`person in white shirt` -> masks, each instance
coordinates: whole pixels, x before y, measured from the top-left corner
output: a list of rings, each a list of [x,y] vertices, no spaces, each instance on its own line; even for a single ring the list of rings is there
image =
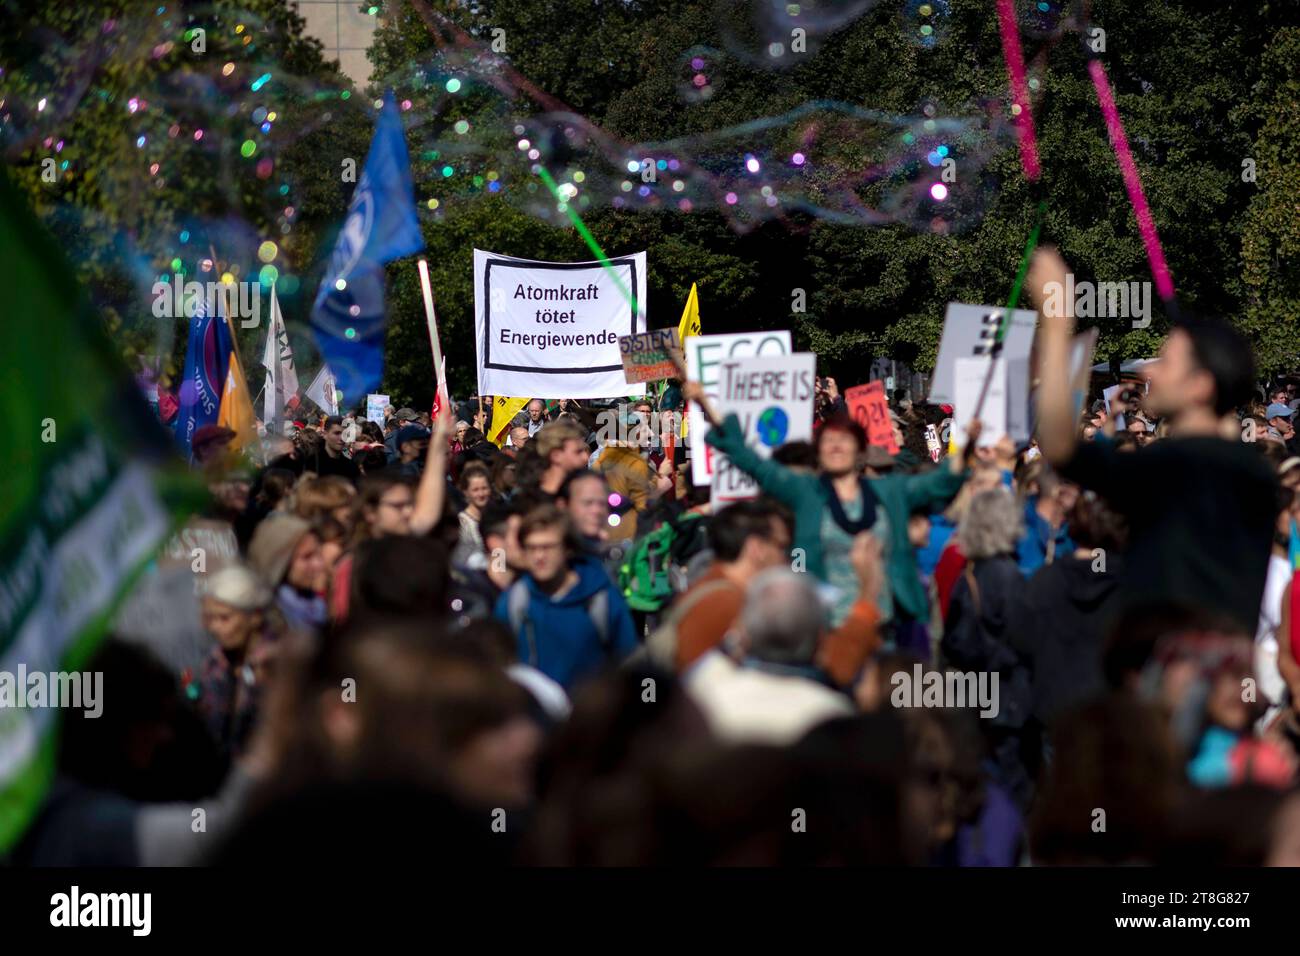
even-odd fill
[[[734,633],[735,659],[720,650],[709,651],[685,675],[686,689],[702,710],[714,734],[723,741],[782,745],[792,743],[823,721],[853,712],[849,698],[824,683],[813,661],[828,624],[828,612],[808,578],[781,566],[758,573],[750,583],[738,631]]]

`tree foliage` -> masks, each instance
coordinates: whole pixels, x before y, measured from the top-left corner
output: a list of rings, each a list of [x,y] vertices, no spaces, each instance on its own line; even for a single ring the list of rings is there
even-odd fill
[[[526,206],[547,198],[536,182],[491,192],[492,157],[512,153],[510,123],[546,109],[526,95],[474,82],[449,101],[436,64],[445,53],[417,8],[427,5],[483,47],[474,56],[483,81],[510,68],[626,145],[710,137],[717,131],[824,100],[909,117],[929,100],[946,116],[1009,115],[1010,99],[994,10],[986,0],[946,0],[943,29],[931,47],[914,44],[900,2],[880,2],[774,69],[726,51],[758,4],[745,0],[382,0],[372,57],[377,81],[362,97],[342,98],[348,84],[303,34],[300,17],[275,0],[171,4],[175,48],[156,58],[145,48],[80,61],[66,51],[93,51],[105,21],[143,16],[125,2],[0,0],[24,27],[0,35],[0,119],[6,156],[37,208],[74,253],[83,279],[128,352],[147,348],[152,337],[140,283],[179,255],[191,271],[201,251],[145,240],[176,235],[186,222],[234,222],[218,255],[255,274],[257,244],[270,235],[280,242],[279,270],[299,279],[298,292],[279,286],[302,365],[314,351],[305,335],[308,308],[353,187],[338,174],[344,157],[363,161],[374,117],[368,103],[387,85],[413,104],[405,112],[419,204],[453,394],[474,391],[472,250],[476,247],[527,258],[574,260],[594,255],[569,223],[535,217]],[[1009,138],[971,175],[979,176],[980,216],[967,231],[942,235],[911,221],[868,227],[797,211],[738,233],[718,207],[630,212],[597,203],[582,216],[607,255],[648,250],[648,309],[651,327],[675,325],[691,282],[698,283],[705,332],[786,327],[845,385],[864,379],[871,358],[888,355],[927,370],[934,360],[946,302],[1005,302],[1041,197],[1046,203],[1042,241],[1059,244],[1080,280],[1148,281],[1147,259],[1087,71],[1075,3],[1073,25],[1052,41],[1024,34],[1036,90],[1033,113],[1045,179],[1038,188],[1027,183]],[[1300,26],[1295,4],[1228,0],[1214,5],[1093,0],[1087,25],[1106,31],[1102,53],[1182,306],[1231,318],[1252,335],[1266,370],[1293,367],[1300,278],[1292,264],[1297,241]],[[391,265],[385,389],[401,404],[428,405],[433,389],[425,319],[414,265],[408,260]],[[1149,356],[1169,323],[1160,312],[1149,329],[1102,319],[1098,360]],[[815,144],[808,182],[815,191],[819,170],[875,162],[882,144],[827,131]],[[128,118],[124,105],[137,90],[185,91],[187,74],[217,79],[187,116],[180,106]],[[685,103],[679,93],[683,57],[694,48],[716,49],[717,94],[702,102]],[[38,177],[47,137],[65,139],[71,174],[53,189]],[[443,156],[428,143],[449,141],[457,119],[467,120],[480,158]],[[214,133],[202,152],[168,138],[168,121],[188,129],[206,120]],[[183,31],[201,22],[209,26],[209,59],[195,64],[184,47]],[[85,94],[38,117],[29,106],[39,91],[77,89]],[[242,115],[256,104],[283,112],[273,134],[259,135]],[[266,192],[282,178],[292,186],[292,229],[283,234],[285,201]],[[155,149],[166,176],[161,186],[142,170],[143,154]],[[258,97],[248,91],[258,68],[277,76]],[[275,175],[265,183],[253,172],[264,155],[274,155]],[[230,116],[215,124],[211,95],[229,98]],[[245,137],[259,143],[254,161],[238,155]],[[232,30],[240,19],[250,23],[251,44]],[[211,64],[235,62],[229,82]],[[800,289],[807,311],[792,311]],[[246,361],[261,346],[245,341]],[[499,37],[506,50],[486,53]]]

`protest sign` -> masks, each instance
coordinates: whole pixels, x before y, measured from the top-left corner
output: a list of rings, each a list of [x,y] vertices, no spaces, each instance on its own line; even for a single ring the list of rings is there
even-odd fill
[[[626,382],[632,384],[677,377],[678,363],[683,362],[677,329],[658,329],[619,338],[619,342]]]
[[[844,397],[850,413],[856,422],[863,427],[867,434],[869,444],[884,448],[891,455],[898,454],[899,448],[895,440],[884,385],[877,380],[845,390]]]
[[[1089,368],[1099,335],[1099,328],[1092,327],[1076,335],[1072,340],[1070,358],[1072,394],[1076,419],[1081,414],[1086,403],[1089,388],[1090,374]]]
[[[372,393],[367,395],[366,412],[366,420],[371,421],[383,426],[384,422],[384,410],[390,405],[390,396]]]
[[[717,405],[722,414],[735,413],[739,419],[748,445],[764,458],[785,442],[811,439],[817,356],[810,352],[771,357],[749,357],[724,361],[720,364]],[[715,456],[712,478],[712,501],[715,507],[733,501],[755,497],[761,492],[753,479],[733,466],[724,456]]]
[[[644,395],[644,386],[627,385],[618,338],[645,331],[646,259],[644,252],[600,262],[555,263],[520,259],[474,250],[475,312],[479,394],[583,398]]]
[[[993,447],[1002,436],[1008,435],[1008,374],[1006,361],[1001,358],[995,360],[985,357],[959,357],[954,363],[954,382],[955,390],[953,436],[965,436],[966,429],[975,416],[976,407],[987,377],[990,384],[979,416],[983,426],[978,447]],[[993,374],[988,378],[989,362],[994,361]]]
[[[1110,415],[1113,404],[1117,398],[1122,388],[1128,386],[1121,384],[1117,384],[1103,389],[1103,398],[1108,415]],[[1123,431],[1127,428],[1124,412],[1117,412],[1113,414],[1116,431]]]
[[[954,363],[961,357],[979,357],[988,355],[994,343],[999,321],[1007,311],[1001,307],[948,303],[929,401],[938,404],[956,404]],[[1009,360],[1028,359],[1031,350],[1036,322],[1036,311],[1019,309],[1011,312],[1003,342],[1002,355]]]
[[[716,402],[719,397],[720,367],[725,360],[759,356],[789,355],[792,351],[792,340],[789,330],[765,331],[688,337],[684,343],[689,378],[700,383],[708,397]],[[710,428],[702,409],[692,401],[689,410],[689,428],[693,483],[697,485],[711,484],[715,452],[705,444],[704,439]]]

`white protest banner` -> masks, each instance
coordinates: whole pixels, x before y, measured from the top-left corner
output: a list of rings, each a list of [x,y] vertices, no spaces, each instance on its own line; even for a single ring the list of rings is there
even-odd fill
[[[695,336],[690,336],[682,343],[686,354],[687,371],[690,378],[700,383],[709,397],[716,402],[719,397],[720,366],[724,360],[752,357],[789,355],[793,351],[791,335],[787,329],[777,331]],[[714,452],[704,441],[710,427],[702,410],[692,401],[689,411],[689,435],[692,465],[692,481],[697,485],[711,484],[713,469]]]
[[[782,356],[738,358],[720,363],[717,407],[722,414],[735,413],[739,419],[748,444],[762,457],[768,457],[775,448],[790,441],[811,440],[816,372],[816,354],[796,353]],[[761,491],[751,477],[733,466],[725,456],[715,456],[711,500],[714,507],[738,500],[757,497]]]
[[[515,258],[474,250],[475,321],[478,362],[478,386],[480,395],[529,395],[550,398],[595,398],[644,395],[644,385],[630,385],[625,382],[619,338],[646,331],[646,254],[642,252],[601,262],[554,263]],[[634,296],[636,310],[628,300]]]
[[[951,435],[960,436],[957,443],[964,444],[966,429],[973,418],[989,369],[990,357],[961,357],[954,361],[954,418]],[[1000,438],[1008,433],[1008,378],[1006,362],[1000,358],[996,362],[980,416],[983,427],[978,447],[993,447]]]
[[[366,420],[371,421],[383,426],[384,422],[384,411],[390,403],[390,396],[381,394],[368,394],[366,405]]]
[[[1004,307],[948,303],[944,325],[928,400],[936,404],[956,404],[954,362],[963,357],[981,357],[989,354],[1000,322],[1007,312]],[[1031,352],[1037,315],[1033,310],[1018,309],[1012,311],[1003,341],[1002,355],[1009,360],[1027,359]]]

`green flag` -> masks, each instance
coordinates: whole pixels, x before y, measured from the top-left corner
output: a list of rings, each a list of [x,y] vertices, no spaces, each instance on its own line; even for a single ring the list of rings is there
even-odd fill
[[[54,771],[56,731],[59,719],[84,719],[85,707],[60,711],[72,695],[70,683],[53,682],[38,696],[35,682],[46,682],[50,674],[75,672],[88,662],[130,580],[148,563],[172,528],[174,493],[184,491],[184,479],[165,477],[173,466],[165,432],[155,420],[79,286],[60,247],[35,218],[7,176],[0,174],[0,282],[4,334],[0,354],[0,419],[6,423],[7,456],[0,474],[0,853],[14,845],[37,810]],[[114,707],[113,688],[99,687],[100,707]]]

